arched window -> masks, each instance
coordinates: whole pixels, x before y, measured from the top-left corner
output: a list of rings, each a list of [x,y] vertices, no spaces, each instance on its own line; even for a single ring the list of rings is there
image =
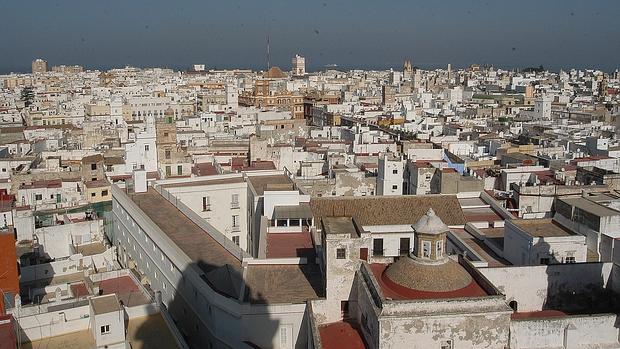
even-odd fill
[[[518,309],[518,305],[517,301],[513,300],[509,302],[510,309],[511,307],[515,313]]]

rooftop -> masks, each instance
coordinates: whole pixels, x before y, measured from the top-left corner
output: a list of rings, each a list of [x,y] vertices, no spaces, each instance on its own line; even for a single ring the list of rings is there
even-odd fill
[[[561,237],[577,235],[575,233],[561,226],[560,224],[549,218],[550,219],[530,219],[526,220],[522,219],[517,219],[510,221],[515,225],[521,229],[529,235],[533,237],[545,238],[556,237]]]
[[[252,303],[303,303],[311,299],[316,299],[322,297],[324,292],[322,290],[323,278],[318,264],[306,264],[304,265],[249,265],[247,269],[245,278],[247,289],[245,300]]]
[[[609,216],[613,216],[620,215],[620,211],[615,210],[582,197],[577,197],[575,198],[558,198],[558,200],[567,204],[571,206],[576,207],[600,217]]]
[[[126,338],[131,344],[131,349],[164,348],[178,348],[175,340],[163,318],[158,314],[135,318],[128,320]],[[71,349],[94,348],[95,343],[90,330],[85,330],[64,335],[45,338],[37,341],[25,343],[21,345],[21,349]]]
[[[371,264],[370,268],[379,286],[384,297],[395,300],[434,299],[459,298],[466,297],[481,297],[489,295],[474,279],[465,287],[449,291],[429,291],[412,289],[400,285],[390,280],[385,274],[386,269],[388,268],[388,264]],[[421,277],[435,279],[439,277],[436,273],[430,272]]]
[[[283,174],[278,175],[256,176],[247,176],[249,184],[253,187],[257,195],[260,196],[264,195],[264,191],[274,191],[293,190],[293,183],[289,177]]]
[[[305,231],[301,233],[271,233],[267,234],[267,245],[266,258],[284,258],[307,257],[314,257],[314,247],[311,236],[309,231]]]
[[[431,208],[447,226],[464,225],[466,221],[457,197],[453,195],[427,195],[415,196],[409,195],[407,196],[377,196],[355,197],[328,197],[312,198],[310,203],[315,219],[327,217],[353,217],[361,226],[372,225],[414,224]]]
[[[139,193],[129,194],[132,200],[178,247],[206,273],[218,268],[228,265],[237,273],[241,274],[241,261],[201,228],[193,222],[173,205],[152,188],[150,188],[144,193]],[[207,281],[214,282],[218,280],[210,280],[206,275]]]
[[[355,349],[366,348],[363,338],[357,327],[349,322],[338,322],[324,325],[319,328],[319,332],[321,340],[322,347],[326,349]]]
[[[119,301],[115,294],[109,294],[103,296],[95,297],[91,298],[90,301],[94,314],[104,314],[112,312],[116,312],[121,310],[121,305],[120,307]]]

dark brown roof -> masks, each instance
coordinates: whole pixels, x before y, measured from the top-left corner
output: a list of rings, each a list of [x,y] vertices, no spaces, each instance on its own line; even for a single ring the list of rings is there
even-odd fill
[[[100,162],[104,160],[103,156],[100,154],[97,154],[88,156],[82,158],[82,163],[95,163]]]
[[[255,190],[258,196],[262,196],[265,190],[277,191],[286,190],[293,190],[293,183],[289,177],[283,174],[278,175],[256,176],[248,176],[248,181]]]
[[[386,196],[364,197],[332,197],[312,198],[310,204],[315,218],[328,217],[353,217],[360,225],[382,225],[405,224],[415,224],[431,207],[446,225],[464,225],[466,221],[456,195],[425,195],[423,196]]]
[[[429,263],[417,261],[411,257],[402,257],[385,270],[385,276],[397,284],[410,289],[422,291],[437,292],[445,292],[452,291],[466,287],[472,282],[472,277],[461,265],[449,258],[443,263]]]
[[[264,77],[267,78],[275,79],[279,78],[283,78],[286,76],[285,75],[281,69],[279,67],[275,66],[273,67],[271,67],[268,71],[264,73]]]
[[[322,278],[319,266],[315,264],[307,264],[305,265],[249,265],[245,277],[247,289],[245,300],[254,303],[303,303],[310,299],[316,299],[322,296]]]
[[[227,280],[222,275],[222,270],[241,274],[241,261],[201,228],[193,222],[173,205],[150,187],[146,193],[135,193],[130,195],[132,200],[176,245],[206,273],[206,281],[219,291],[224,292],[229,289],[229,282],[220,285],[221,280]],[[231,266],[214,273],[210,272],[228,264]],[[226,294],[233,297],[237,294]],[[217,234],[219,232],[211,232]]]

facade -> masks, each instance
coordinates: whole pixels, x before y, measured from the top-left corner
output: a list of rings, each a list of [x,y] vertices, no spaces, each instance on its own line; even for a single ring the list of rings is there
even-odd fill
[[[586,262],[587,258],[587,248],[585,236],[574,233],[563,227],[558,223],[550,219],[530,219],[528,220],[510,220],[506,222],[504,242],[504,257],[514,265],[530,265],[560,263],[579,263]]]
[[[33,74],[40,73],[44,73],[48,71],[48,62],[42,59],[35,59],[32,63],[32,72]]]
[[[296,54],[292,59],[292,75],[295,76],[303,76],[306,74],[305,59],[305,58]]]
[[[377,195],[403,195],[404,162],[399,158],[387,154],[379,158],[377,185]]]

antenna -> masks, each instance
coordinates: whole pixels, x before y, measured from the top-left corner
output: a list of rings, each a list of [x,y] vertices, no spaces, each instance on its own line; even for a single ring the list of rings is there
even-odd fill
[[[267,66],[267,70],[271,69],[270,68],[270,37],[271,36],[267,35]]]

